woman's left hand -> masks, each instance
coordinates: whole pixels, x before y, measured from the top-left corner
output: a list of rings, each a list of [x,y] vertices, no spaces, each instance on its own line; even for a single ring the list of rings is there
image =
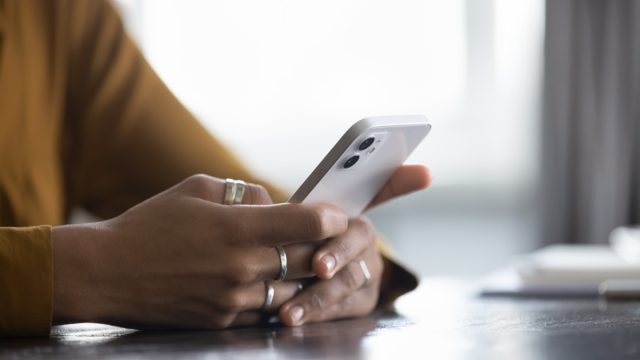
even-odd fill
[[[364,216],[350,220],[347,232],[329,240],[318,249],[312,258],[312,269],[319,279],[280,307],[279,314],[283,323],[290,326],[300,325],[309,322],[314,322],[366,315],[374,309],[377,303],[382,275],[384,269],[382,257],[376,248],[376,233],[372,224]],[[391,199],[427,187],[432,179],[427,168],[421,165],[402,166],[389,181],[368,207],[373,207]]]

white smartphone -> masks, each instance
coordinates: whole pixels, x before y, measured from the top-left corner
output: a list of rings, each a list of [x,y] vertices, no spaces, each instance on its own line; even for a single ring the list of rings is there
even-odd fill
[[[430,131],[431,126],[423,115],[401,115],[399,116],[385,116],[364,118],[350,127],[289,200],[293,203],[306,203],[321,202],[333,204],[344,210],[350,218],[359,216],[393,174],[403,163]]]

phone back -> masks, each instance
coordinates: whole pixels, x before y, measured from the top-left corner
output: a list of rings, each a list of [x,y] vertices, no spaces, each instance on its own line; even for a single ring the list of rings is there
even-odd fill
[[[347,131],[291,198],[289,202],[300,203],[310,203],[317,202],[330,203],[343,209],[351,218],[359,216],[392,175],[403,163],[432,128],[423,115],[403,115],[401,116],[386,116],[366,118],[357,122]]]

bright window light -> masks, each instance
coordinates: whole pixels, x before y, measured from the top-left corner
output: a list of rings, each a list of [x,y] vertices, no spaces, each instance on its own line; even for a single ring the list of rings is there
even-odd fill
[[[434,123],[434,131],[409,161],[429,163],[436,175],[435,186],[498,186],[528,183],[535,168],[535,112],[541,33],[542,4],[540,0],[526,0],[514,5],[505,0],[481,1],[496,10],[477,19],[465,0],[338,1],[182,0],[126,0],[118,2],[124,10],[128,24],[150,62],[167,84],[208,129],[230,146],[257,172],[291,190],[299,185],[351,123],[365,116],[422,113]],[[496,70],[479,77],[485,67]]]

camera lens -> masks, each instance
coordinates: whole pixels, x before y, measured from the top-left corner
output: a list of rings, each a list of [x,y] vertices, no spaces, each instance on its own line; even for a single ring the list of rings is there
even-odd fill
[[[347,160],[346,160],[343,166],[345,167],[343,168],[349,168],[353,166],[359,159],[359,155],[354,155]]]
[[[374,142],[375,138],[373,137],[369,137],[360,144],[358,148],[361,152],[362,151],[368,148]]]

